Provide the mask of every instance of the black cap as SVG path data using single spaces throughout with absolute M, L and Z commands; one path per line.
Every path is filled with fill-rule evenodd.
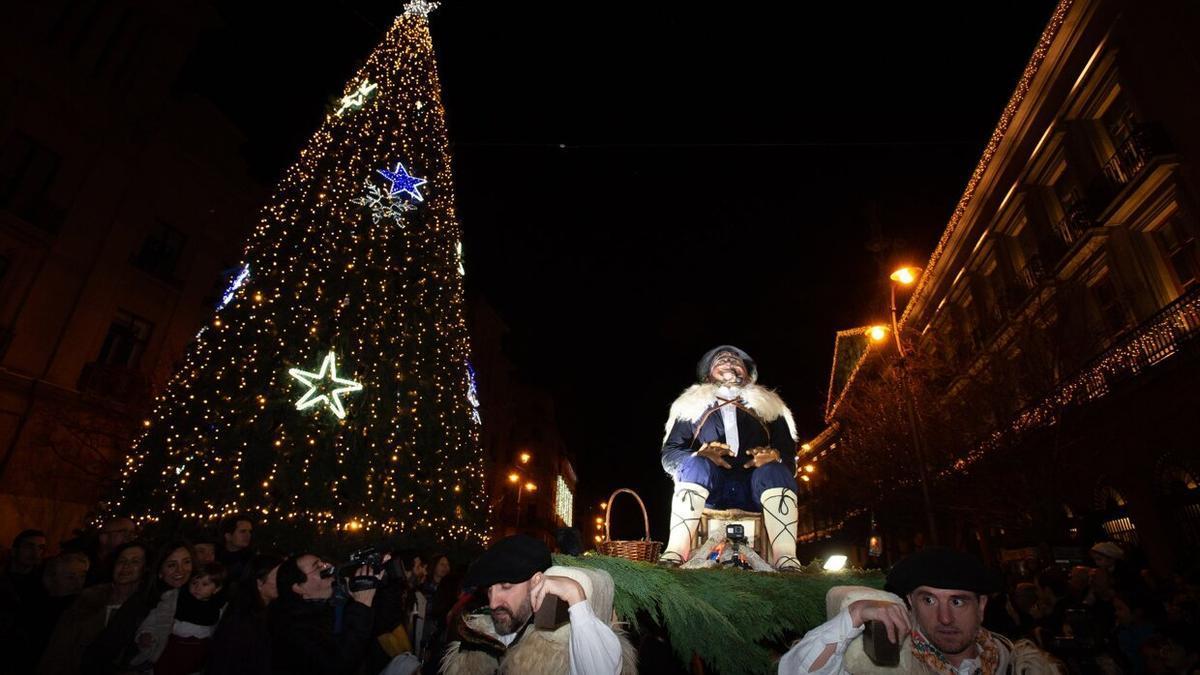
M 983 594 L 991 592 L 996 588 L 992 575 L 977 558 L 966 553 L 945 547 L 928 547 L 899 561 L 888 573 L 885 590 L 904 597 L 920 586 L 946 590 L 960 590 Z
M 728 352 L 736 356 L 744 362 L 749 382 L 756 382 L 758 375 L 756 362 L 744 351 L 736 346 L 728 345 L 721 345 L 710 350 L 703 355 L 697 365 L 697 380 L 702 383 L 708 381 L 713 362 L 718 355 L 723 352 Z
M 527 581 L 537 572 L 543 572 L 552 565 L 549 548 L 542 542 L 525 534 L 518 534 L 506 538 L 498 542 L 471 565 L 464 581 L 464 587 L 484 588 L 497 583 L 521 583 Z

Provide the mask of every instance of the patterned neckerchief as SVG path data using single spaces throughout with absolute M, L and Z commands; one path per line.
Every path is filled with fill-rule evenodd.
M 915 627 L 911 632 L 911 647 L 914 658 L 934 672 L 949 675 L 956 675 L 958 671 L 938 649 L 921 634 Z M 978 649 L 980 666 L 974 671 L 975 675 L 998 675 L 999 667 L 999 650 L 989 631 L 980 627 L 975 640 L 975 644 Z

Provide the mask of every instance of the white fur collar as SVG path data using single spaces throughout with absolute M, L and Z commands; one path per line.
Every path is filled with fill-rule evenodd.
M 717 392 L 719 385 L 711 383 L 690 385 L 672 404 L 665 434 L 669 435 L 672 428 L 677 421 L 698 422 L 707 410 L 717 403 Z M 756 384 L 750 384 L 741 389 L 741 398 L 746 407 L 754 411 L 763 422 L 770 423 L 782 416 L 786 422 L 793 441 L 799 440 L 792 414 L 779 396 L 773 391 Z

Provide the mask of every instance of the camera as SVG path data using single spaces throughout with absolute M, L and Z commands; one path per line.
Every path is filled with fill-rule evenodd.
M 729 542 L 737 544 L 748 544 L 748 540 L 745 534 L 744 525 L 737 523 L 726 525 L 726 538 Z
M 353 552 L 349 555 L 346 563 L 332 566 L 322 571 L 322 578 L 334 577 L 335 584 L 350 592 L 380 588 L 398 580 L 403 580 L 405 576 L 401 561 L 396 558 L 385 559 L 385 554 L 374 547 L 367 547 Z M 370 574 L 362 576 L 356 576 L 357 571 L 364 566 L 368 568 Z M 382 572 L 382 577 L 375 576 Z

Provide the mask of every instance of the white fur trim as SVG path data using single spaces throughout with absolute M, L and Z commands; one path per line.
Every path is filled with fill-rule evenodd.
M 676 422 L 681 421 L 696 423 L 717 401 L 716 393 L 720 385 L 709 383 L 691 385 L 673 402 L 665 428 L 664 443 Z M 754 411 L 765 423 L 772 423 L 782 415 L 787 423 L 791 437 L 794 442 L 799 439 L 792 414 L 782 400 L 774 391 L 752 383 L 741 389 L 741 396 L 747 407 Z

